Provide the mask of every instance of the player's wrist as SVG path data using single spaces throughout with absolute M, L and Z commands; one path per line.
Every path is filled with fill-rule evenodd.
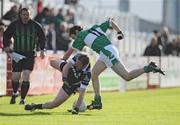
M 118 31 L 117 34 L 122 34 L 122 31 Z
M 77 112 L 79 112 L 79 108 L 77 107 L 76 107 L 73 109 Z
M 118 31 L 117 33 L 117 37 L 119 41 L 120 40 L 124 38 L 124 33 L 123 35 L 122 31 Z
M 62 59 L 62 60 L 66 61 L 67 60 L 64 56 Z

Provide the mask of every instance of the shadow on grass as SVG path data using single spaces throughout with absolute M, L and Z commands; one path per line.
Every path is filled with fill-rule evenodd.
M 29 116 L 34 115 L 32 116 L 37 115 L 51 115 L 51 113 L 47 112 L 36 112 L 24 113 L 20 114 L 22 113 L 10 113 L 0 112 L 0 116 L 17 116 L 15 117 L 20 116 Z
M 64 115 L 69 116 L 67 115 L 72 116 L 86 116 L 84 117 L 89 116 L 87 117 L 91 116 L 89 117 L 93 116 L 97 116 L 97 114 L 95 113 L 81 112 L 80 111 L 78 115 L 76 114 L 71 114 L 73 113 L 66 111 L 68 112 L 52 112 L 52 115 Z
M 87 117 L 92 116 L 97 116 L 97 114 L 95 113 L 81 112 L 77 115 L 75 114 L 73 114 L 69 112 L 38 112 L 36 111 L 32 112 L 28 112 L 28 110 L 26 114 L 26 112 L 20 113 L 13 113 L 7 112 L 9 113 L 4 112 L 0 112 L 0 116 L 4 116 L 5 117 L 9 116 L 12 117 L 10 116 L 14 117 L 15 115 L 15 117 L 22 116 L 31 116 L 38 115 L 36 116 L 41 115 L 65 115 L 69 116 L 67 115 L 72 116 L 89 116 Z

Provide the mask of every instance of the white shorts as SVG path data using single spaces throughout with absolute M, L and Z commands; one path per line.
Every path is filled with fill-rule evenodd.
M 110 44 L 111 45 L 106 46 L 104 49 L 110 52 L 111 56 L 110 54 L 111 57 L 107 57 L 109 56 L 105 55 L 103 51 L 100 51 L 100 55 L 98 60 L 100 60 L 106 64 L 106 66 L 110 68 L 111 67 L 117 62 L 121 62 L 120 61 L 119 53 L 117 49 L 114 45 Z

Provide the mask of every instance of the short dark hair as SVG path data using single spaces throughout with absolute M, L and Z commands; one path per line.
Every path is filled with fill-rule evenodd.
M 78 60 L 82 62 L 83 65 L 85 65 L 89 64 L 89 57 L 88 56 L 84 54 L 80 54 L 80 57 L 79 55 Z
M 27 7 L 23 7 L 25 8 L 21 8 L 19 12 L 21 15 L 22 11 L 29 11 L 31 10 Z
M 155 29 L 154 31 L 153 29 L 153 33 L 157 34 L 158 32 L 159 31 Z
M 69 31 L 69 35 L 74 34 L 76 34 L 76 31 L 80 31 L 84 29 L 80 26 L 76 25 L 72 27 L 71 27 Z

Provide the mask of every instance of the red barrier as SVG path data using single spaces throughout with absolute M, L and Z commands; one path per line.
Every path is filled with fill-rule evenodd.
M 58 59 L 58 56 L 54 55 L 50 55 L 52 56 L 46 56 L 43 60 L 38 57 L 36 57 L 35 62 L 34 68 L 30 76 L 30 89 L 28 93 L 28 95 L 36 95 L 43 94 L 56 93 L 62 85 L 61 74 L 58 70 L 56 70 L 50 66 L 49 61 L 50 63 L 50 59 Z M 13 60 L 9 59 L 7 61 L 7 95 L 11 95 L 12 93 L 12 61 Z
M 57 59 L 58 57 L 54 55 L 50 56 L 46 56 L 43 60 L 38 57 L 36 58 L 34 68 L 32 73 L 31 74 L 30 79 L 31 85 L 30 90 L 28 94 L 32 95 L 43 94 L 52 93 L 56 93 L 62 85 L 61 74 L 58 70 L 55 70 L 55 69 L 51 67 L 49 63 L 52 58 Z
M 11 58 L 7 58 L 7 89 L 6 93 L 7 95 L 11 95 L 12 93 L 12 62 Z

